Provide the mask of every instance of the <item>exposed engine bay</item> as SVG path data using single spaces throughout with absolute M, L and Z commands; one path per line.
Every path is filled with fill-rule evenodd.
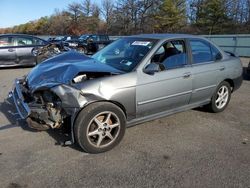
M 36 92 L 32 94 L 28 89 L 27 84 L 24 80 L 24 82 L 20 81 L 19 83 L 21 87 L 24 100 L 25 103 L 29 104 L 30 109 L 30 113 L 28 118 L 26 119 L 29 126 L 38 130 L 46 130 L 50 128 L 60 128 L 63 122 L 63 120 L 67 115 L 62 108 L 61 101 L 59 97 L 54 93 L 49 90 L 44 90 L 36 91 Z

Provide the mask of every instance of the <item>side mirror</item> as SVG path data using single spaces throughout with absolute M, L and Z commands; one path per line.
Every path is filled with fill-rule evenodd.
M 217 55 L 216 53 L 215 60 L 216 61 L 223 59 L 222 58 L 221 54 L 219 52 Z
M 153 63 L 151 63 L 147 65 L 144 70 L 144 73 L 151 75 L 153 75 L 155 73 L 160 71 L 160 67 L 159 64 Z

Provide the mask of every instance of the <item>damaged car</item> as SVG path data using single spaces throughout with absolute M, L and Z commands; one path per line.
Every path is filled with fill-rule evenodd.
M 175 113 L 202 106 L 213 112 L 221 112 L 227 107 L 232 93 L 239 88 L 242 82 L 242 66 L 239 58 L 226 54 L 215 45 L 204 38 L 190 35 L 168 34 L 150 34 L 146 35 L 139 35 L 122 38 L 112 43 L 92 56 L 88 57 L 74 51 L 70 51 L 49 59 L 33 68 L 27 76 L 16 80 L 14 88 L 10 95 L 13 99 L 17 110 L 23 120 L 24 118 L 30 127 L 40 130 L 55 129 L 68 126 L 71 132 L 71 143 L 78 143 L 83 150 L 90 153 L 98 153 L 107 151 L 115 147 L 123 138 L 126 127 L 169 115 Z
M 63 45 L 63 43 L 50 43 L 45 46 L 41 47 L 37 47 L 33 48 L 32 53 L 35 58 L 36 65 L 50 58 L 71 50 L 73 50 L 72 49 Z

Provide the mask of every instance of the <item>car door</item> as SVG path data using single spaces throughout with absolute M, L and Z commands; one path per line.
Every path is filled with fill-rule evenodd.
M 0 39 L 0 66 L 3 66 L 16 64 L 16 59 L 17 61 L 16 54 L 16 49 L 13 43 L 12 37 L 6 36 L 1 36 Z
M 36 61 L 34 55 L 32 53 L 33 48 L 36 46 L 36 40 L 35 42 L 34 38 L 25 36 L 17 36 L 15 37 L 14 38 L 14 43 L 16 47 L 16 52 L 17 60 L 20 65 L 34 65 Z
M 190 47 L 192 56 L 192 67 L 193 85 L 193 89 L 191 98 L 190 103 L 196 103 L 205 102 L 210 100 L 217 86 L 220 79 L 220 71 L 224 71 L 225 67 L 223 65 L 220 61 L 222 57 L 218 49 L 210 44 L 209 42 L 203 39 L 190 39 L 189 42 Z
M 167 111 L 176 110 L 188 104 L 191 96 L 192 88 L 192 82 L 191 67 L 188 62 L 188 54 L 186 49 L 185 40 L 176 40 L 174 41 L 169 41 L 163 44 L 157 51 L 151 59 L 151 63 L 156 63 L 162 66 L 160 71 L 153 74 L 147 74 L 143 72 L 138 72 L 138 81 L 136 89 L 137 113 L 138 117 L 150 115 L 158 113 L 163 113 Z M 174 47 L 172 50 L 177 52 L 170 52 L 171 50 L 168 46 L 168 42 L 172 42 L 175 43 Z M 158 57 L 162 56 L 162 58 Z

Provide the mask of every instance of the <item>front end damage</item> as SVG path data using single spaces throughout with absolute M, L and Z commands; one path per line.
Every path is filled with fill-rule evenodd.
M 63 84 L 52 86 L 42 87 L 31 93 L 25 79 L 15 80 L 14 89 L 10 93 L 11 98 L 12 97 L 17 110 L 19 114 L 22 119 L 26 120 L 28 126 L 34 129 L 39 130 L 43 130 L 61 128 L 66 118 L 70 118 L 75 116 L 77 111 L 83 106 L 87 103 L 86 98 L 82 96 L 81 91 L 71 87 Z
M 50 128 L 60 128 L 63 122 L 63 120 L 67 115 L 62 109 L 61 102 L 59 98 L 53 93 L 48 90 L 43 90 L 37 91 L 33 94 L 30 93 L 27 87 L 26 83 L 23 78 L 23 80 L 16 80 L 14 88 L 11 94 L 17 110 L 19 114 L 22 119 L 26 119 L 27 122 L 30 127 L 39 130 L 46 130 Z
M 28 83 L 27 78 L 17 79 L 15 81 L 13 89 L 10 93 L 10 97 L 12 97 L 18 113 L 22 119 L 26 120 L 27 123 L 30 128 L 42 131 L 50 129 L 58 129 L 63 126 L 67 126 L 66 130 L 71 130 L 71 136 L 72 138 L 71 143 L 74 143 L 73 123 L 79 111 L 85 106 L 92 102 L 99 100 L 105 100 L 100 95 L 98 96 L 91 93 L 87 93 L 83 94 L 81 89 L 78 89 L 72 85 L 80 84 L 87 81 L 102 77 L 111 76 L 111 73 L 103 72 L 96 73 L 90 72 L 80 72 L 71 80 L 71 84 L 53 82 L 44 84 L 36 85 L 36 87 L 31 87 Z
M 71 130 L 72 141 L 74 142 L 74 136 L 73 129 L 74 121 L 79 111 L 87 105 L 93 102 L 103 100 L 109 100 L 112 94 L 105 89 L 110 86 L 107 84 L 103 84 L 102 80 L 106 77 L 118 75 L 122 73 L 122 72 L 112 67 L 96 61 L 90 58 L 74 52 L 69 52 L 50 59 L 38 65 L 34 68 L 31 71 L 27 76 L 21 79 L 16 79 L 14 85 L 13 90 L 9 93 L 13 99 L 17 110 L 21 118 L 27 121 L 28 125 L 32 128 L 39 130 L 56 129 L 63 127 L 68 127 L 67 130 Z

